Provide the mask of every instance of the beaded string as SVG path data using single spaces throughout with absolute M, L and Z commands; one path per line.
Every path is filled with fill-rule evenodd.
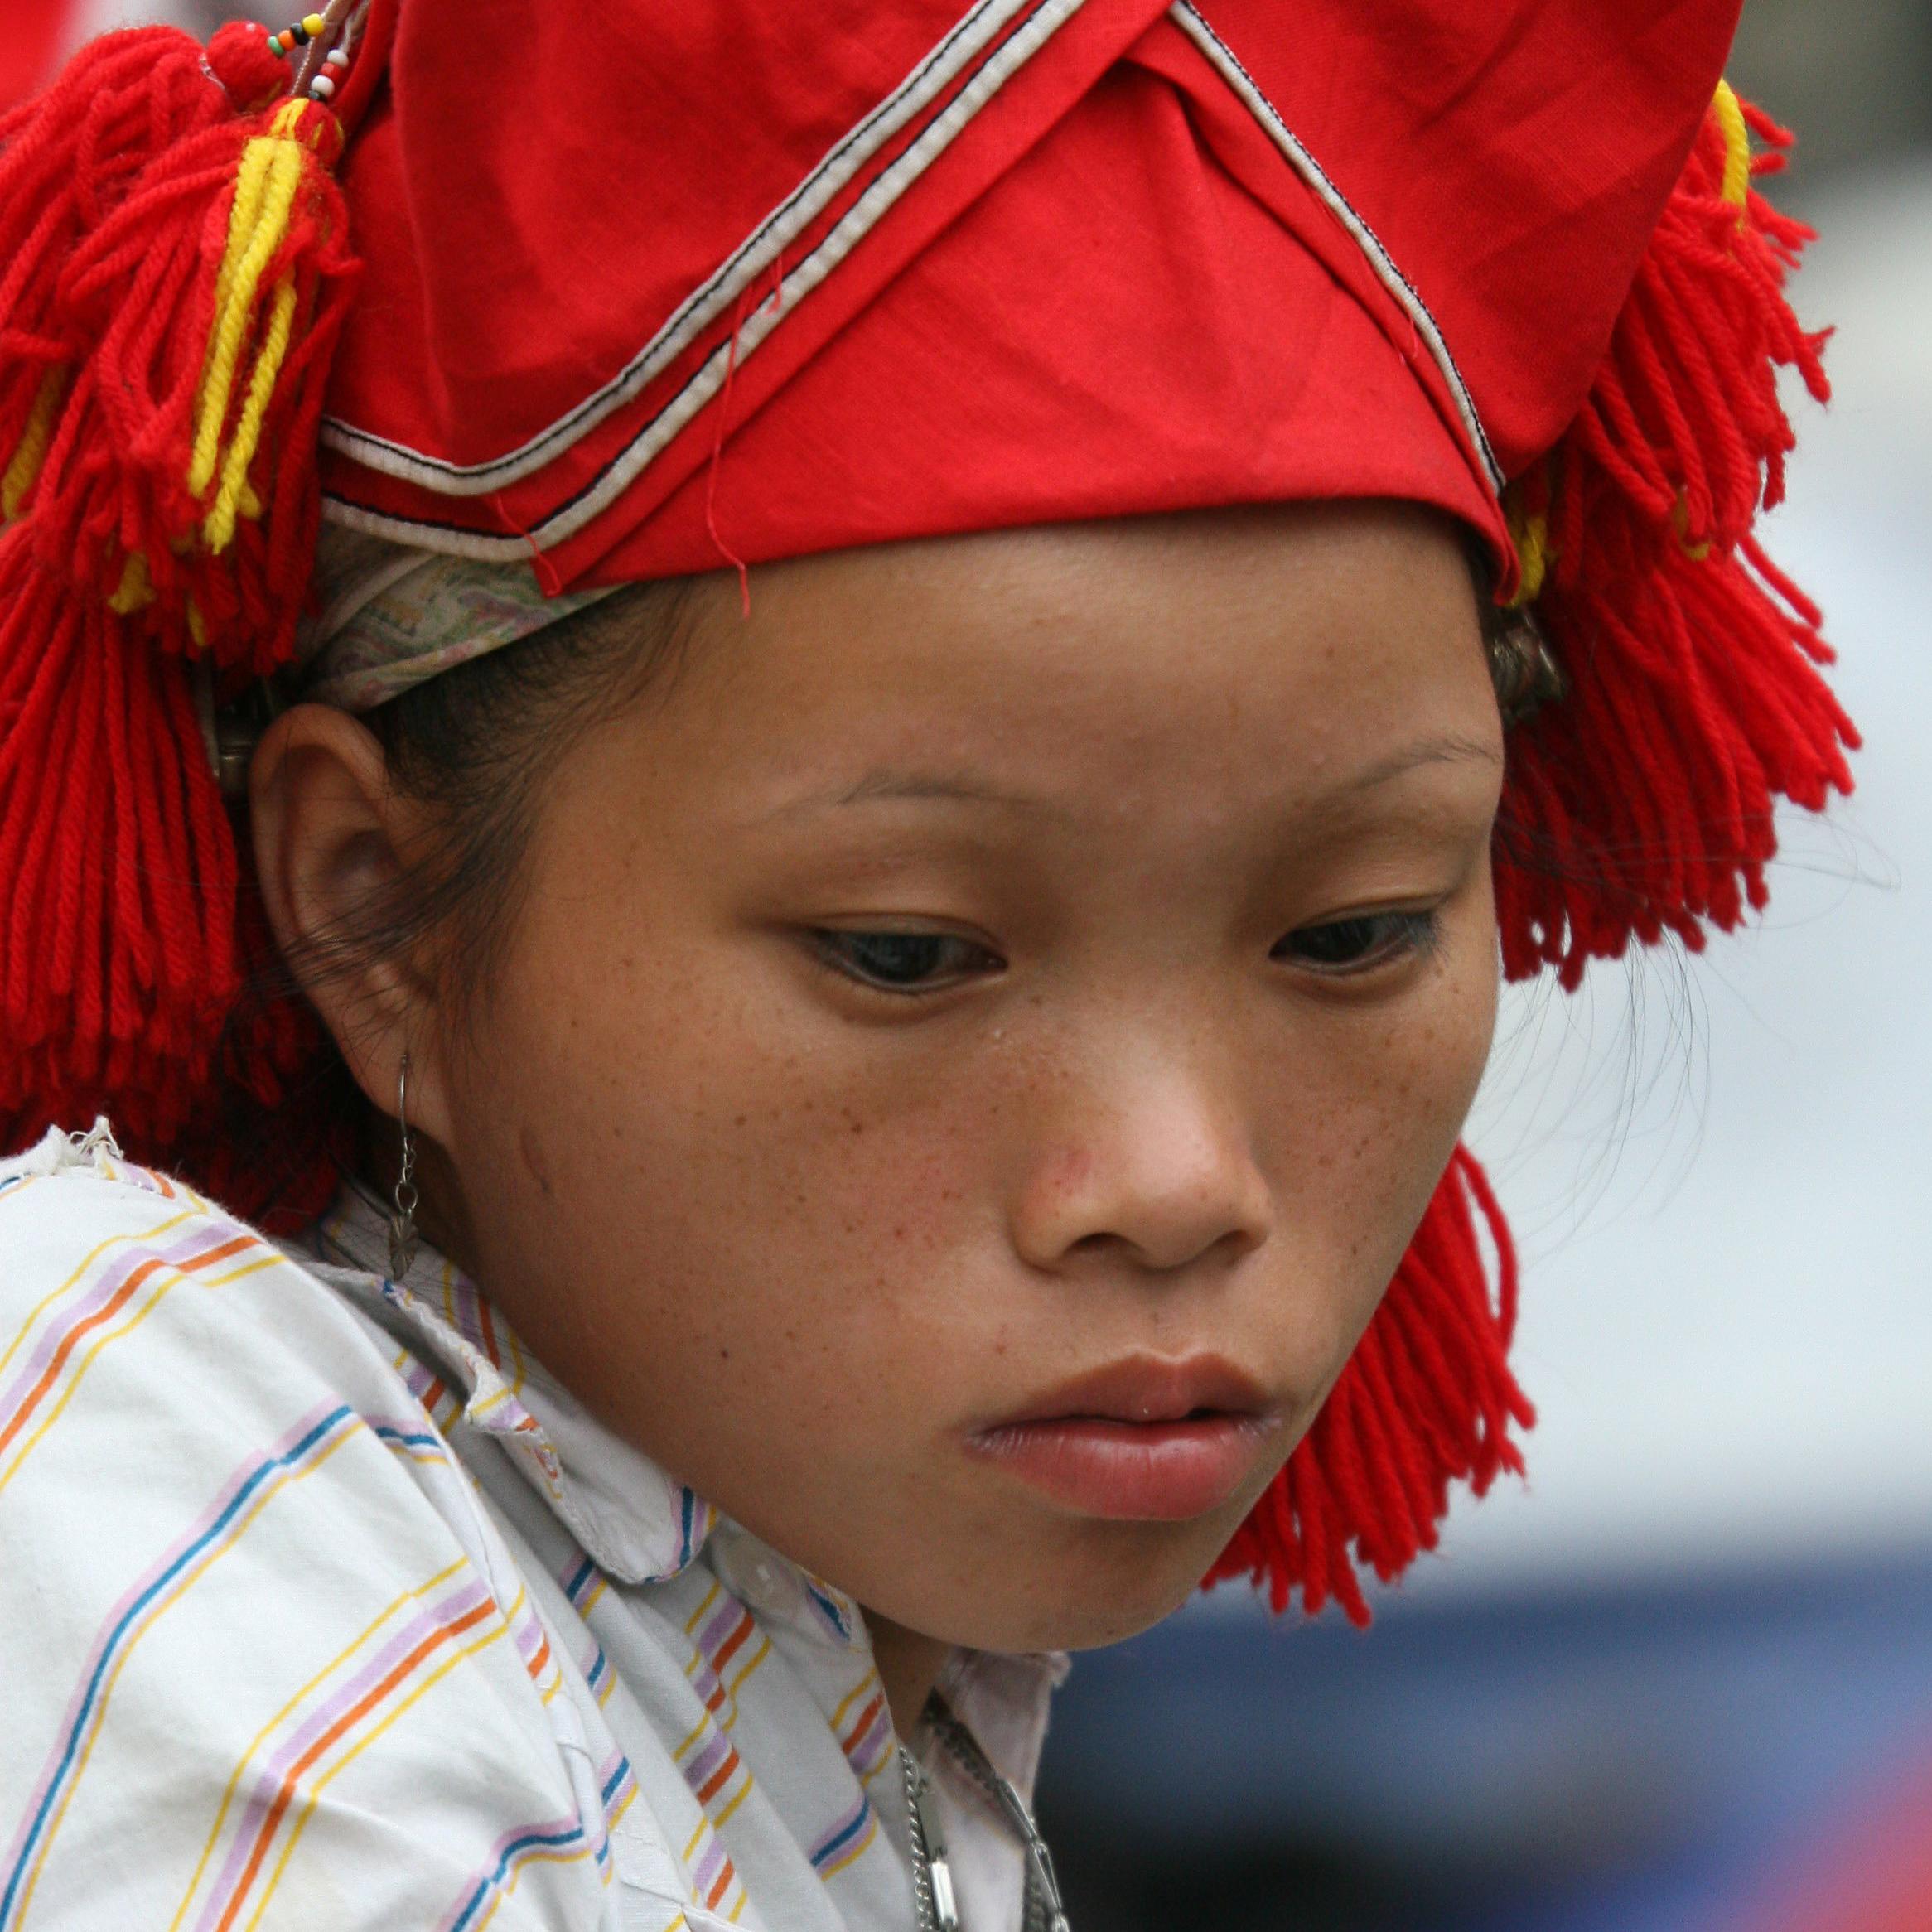
M 344 24 L 353 0 L 331 0 L 326 12 L 311 12 L 290 27 L 266 36 L 269 51 L 285 60 L 300 52 L 302 57 L 293 91 L 326 103 L 332 99 L 350 62 L 346 44 L 333 46 L 318 61 L 316 46 Z

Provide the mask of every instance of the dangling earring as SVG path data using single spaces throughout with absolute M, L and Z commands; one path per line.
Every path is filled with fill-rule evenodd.
M 415 1256 L 419 1242 L 413 1217 L 419 1197 L 413 1180 L 415 1147 L 407 1115 L 407 1087 L 411 1060 L 407 1049 L 401 1058 L 398 1079 L 398 1122 L 401 1143 L 400 1166 L 393 1197 L 394 1205 L 389 1224 L 390 1278 L 399 1281 L 407 1273 Z

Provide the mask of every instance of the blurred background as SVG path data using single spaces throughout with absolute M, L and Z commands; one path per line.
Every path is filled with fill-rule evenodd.
M 1838 688 L 1867 736 L 1857 797 L 1822 826 L 1792 822 L 1763 926 L 1690 964 L 1670 956 L 1598 973 L 1578 997 L 1512 993 L 1472 1136 L 1514 1214 L 1529 1283 L 1516 1362 L 1543 1418 L 1529 1443 L 1531 1479 L 1451 1518 L 1442 1553 L 1377 1599 L 1374 1630 L 1273 1622 L 1238 1589 L 1205 1599 L 1140 1640 L 1079 1661 L 1055 1717 L 1041 1799 L 1078 1932 L 1932 1932 L 1932 798 L 1917 762 L 1932 722 L 1932 0 L 1746 0 L 1732 79 L 1801 136 L 1796 167 L 1771 192 L 1821 230 L 1796 290 L 1801 319 L 1835 324 L 1829 412 L 1794 400 L 1801 443 L 1788 504 L 1769 520 L 1771 553 L 1824 603 L 1843 659 Z M 0 1 L 0 100 L 28 86 L 67 40 L 139 14 L 210 25 L 230 8 L 174 0 Z

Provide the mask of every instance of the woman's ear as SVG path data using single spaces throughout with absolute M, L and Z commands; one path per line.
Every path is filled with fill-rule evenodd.
M 394 1115 L 403 1055 L 409 1052 L 411 1123 L 438 1142 L 447 1142 L 437 985 L 421 946 L 392 955 L 368 951 L 352 942 L 372 908 L 386 911 L 426 839 L 423 808 L 391 786 L 381 746 L 365 726 L 344 711 L 301 703 L 276 719 L 256 749 L 250 771 L 249 795 L 254 857 L 268 917 L 279 949 L 332 1036 L 358 1085 L 381 1113 Z

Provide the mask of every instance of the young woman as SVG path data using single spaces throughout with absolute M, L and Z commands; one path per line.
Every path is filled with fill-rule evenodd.
M 1732 10 L 1389 0 L 1363 7 L 1008 0 L 814 9 L 631 0 L 616 11 L 346 0 L 288 30 L 114 36 L 0 131 L 0 837 L 10 895 L 0 991 L 0 1100 L 22 1154 L 0 1171 L 0 1926 L 1044 1927 L 1060 1904 L 1026 1804 L 1061 1652 L 1117 1640 L 1228 1575 L 1366 1616 L 1356 1566 L 1390 1578 L 1432 1540 L 1451 1486 L 1517 1466 L 1509 1239 L 1458 1132 L 1487 1055 L 1500 964 L 1517 975 L 1733 925 L 1761 896 L 1775 796 L 1822 807 L 1853 734 L 1818 679 L 1815 618 L 1750 537 L 1789 444 L 1774 365 L 1823 378 L 1780 292 L 1800 235 L 1749 191 L 1780 138 L 1720 84 Z

